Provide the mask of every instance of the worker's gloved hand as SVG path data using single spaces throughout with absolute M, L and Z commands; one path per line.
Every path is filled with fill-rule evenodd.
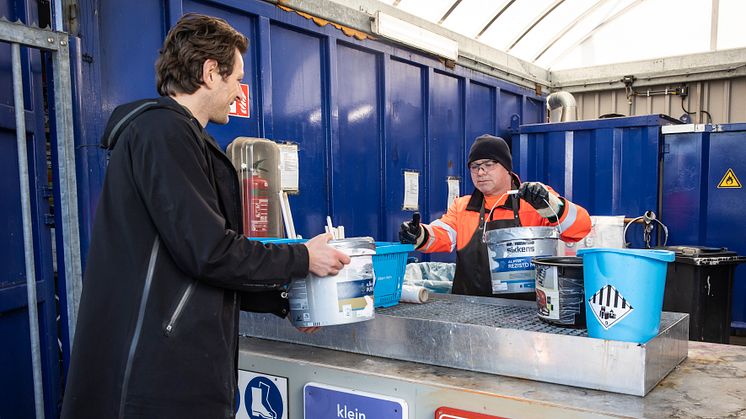
M 541 216 L 548 219 L 552 222 L 556 222 L 559 216 L 561 216 L 563 208 L 563 203 L 558 197 L 547 190 L 546 186 L 539 182 L 525 182 L 520 185 L 518 196 L 534 207 Z
M 410 221 L 406 221 L 401 224 L 401 228 L 399 234 L 399 239 L 401 243 L 406 244 L 414 244 L 416 248 L 421 245 L 424 239 L 424 229 L 421 224 L 418 223 L 416 224 Z
M 399 234 L 400 242 L 404 244 L 414 244 L 415 248 L 419 248 L 428 235 L 427 232 L 420 223 L 420 216 L 419 212 L 415 212 L 412 217 L 411 221 L 402 222 Z

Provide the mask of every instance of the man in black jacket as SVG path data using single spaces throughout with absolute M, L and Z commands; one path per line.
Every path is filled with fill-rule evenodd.
M 336 274 L 350 258 L 328 245 L 329 235 L 316 236 L 304 245 L 261 245 L 243 237 L 238 177 L 229 159 L 204 129 L 208 122 L 226 124 L 231 103 L 243 99 L 239 84 L 243 74 L 242 54 L 247 50 L 248 40 L 222 19 L 193 14 L 183 16 L 168 34 L 157 62 L 157 88 L 162 97 L 123 105 L 112 114 L 102 143 L 112 152 L 96 214 L 61 418 L 234 418 L 237 366 L 239 308 L 285 316 L 289 308 L 284 288 L 292 278 L 305 277 L 310 272 L 320 276 Z

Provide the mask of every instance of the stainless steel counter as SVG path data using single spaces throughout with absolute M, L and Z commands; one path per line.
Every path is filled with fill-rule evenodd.
M 376 319 L 366 322 L 328 327 L 312 335 L 300 333 L 286 320 L 270 315 L 242 313 L 241 333 L 245 335 L 363 354 L 501 375 L 643 396 L 687 356 L 688 315 L 675 313 L 663 313 L 659 335 L 643 345 L 589 338 L 585 330 L 561 328 L 541 322 L 537 317 L 535 302 L 452 295 L 438 295 L 430 302 L 422 305 L 404 304 L 376 311 Z
M 409 403 L 409 417 L 413 419 L 432 418 L 439 405 L 513 418 L 597 418 L 604 417 L 667 418 L 745 418 L 746 414 L 746 347 L 690 342 L 687 359 L 678 366 L 655 388 L 644 397 L 619 394 L 422 364 L 261 339 L 244 337 L 240 343 L 239 368 L 290 377 L 290 418 L 303 418 L 302 385 L 310 380 L 403 398 Z

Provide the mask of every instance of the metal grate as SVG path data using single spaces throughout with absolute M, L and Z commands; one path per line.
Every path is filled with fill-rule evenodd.
M 376 310 L 377 314 L 395 317 L 408 318 L 423 320 L 440 320 L 449 322 L 491 327 L 521 330 L 575 336 L 587 337 L 587 330 L 561 327 L 549 324 L 539 319 L 535 308 L 531 307 L 507 305 L 481 304 L 477 302 L 453 301 L 436 299 L 424 304 L 401 304 L 387 308 L 380 308 Z

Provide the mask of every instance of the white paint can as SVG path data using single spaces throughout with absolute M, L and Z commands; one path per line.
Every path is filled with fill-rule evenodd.
M 375 280 L 372 257 L 375 253 L 375 243 L 373 238 L 367 237 L 330 240 L 329 245 L 347 254 L 352 260 L 337 275 L 322 277 L 310 274 L 305 278 L 292 281 L 288 292 L 290 308 L 291 323 L 297 327 L 327 326 L 360 322 L 374 318 L 374 290 Z

